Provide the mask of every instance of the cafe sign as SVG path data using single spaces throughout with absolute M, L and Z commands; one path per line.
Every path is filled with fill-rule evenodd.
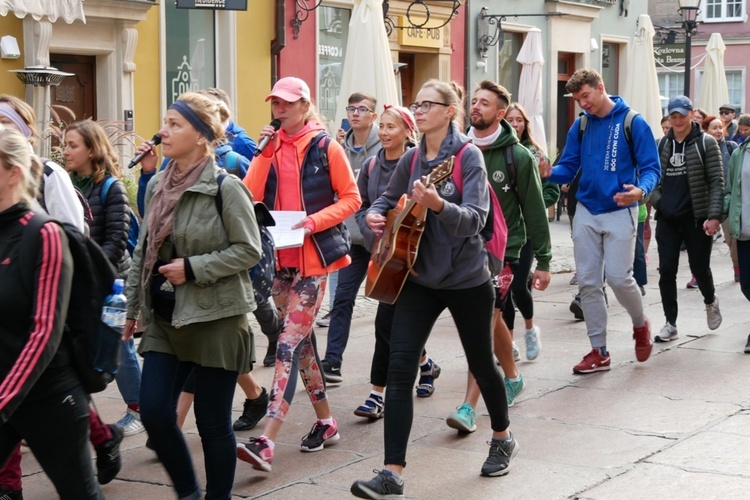
M 247 4 L 247 0 L 176 0 L 176 8 L 193 9 L 220 10 L 235 10 L 244 11 L 248 10 Z
M 424 23 L 427 26 L 436 24 L 434 20 L 427 22 L 427 19 L 412 15 L 410 15 L 411 21 L 405 16 L 401 16 L 399 20 L 401 26 L 405 27 L 399 30 L 399 44 L 403 46 L 408 46 L 434 48 L 442 48 L 442 29 L 418 27 L 412 25 L 415 24 L 419 25 Z
M 684 44 L 665 44 L 661 45 L 655 45 L 653 51 L 656 64 L 669 67 L 674 66 L 684 66 L 685 62 L 685 48 Z

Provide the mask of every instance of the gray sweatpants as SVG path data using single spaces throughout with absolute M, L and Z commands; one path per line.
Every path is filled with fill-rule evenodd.
M 590 213 L 582 204 L 578 203 L 573 223 L 574 254 L 582 307 L 592 348 L 606 347 L 607 319 L 607 309 L 603 288 L 604 275 L 615 296 L 631 317 L 635 327 L 642 327 L 645 323 L 641 293 L 633 276 L 633 264 L 637 230 L 638 207 L 629 207 L 606 214 L 596 215 Z

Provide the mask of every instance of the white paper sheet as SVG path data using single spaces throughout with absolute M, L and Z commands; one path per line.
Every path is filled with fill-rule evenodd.
M 275 226 L 266 226 L 273 238 L 276 249 L 281 249 L 299 247 L 303 245 L 304 241 L 304 228 L 294 229 L 290 227 L 302 220 L 306 217 L 306 212 L 302 211 L 269 211 L 275 222 Z

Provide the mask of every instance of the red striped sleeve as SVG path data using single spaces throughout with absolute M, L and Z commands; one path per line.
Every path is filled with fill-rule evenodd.
M 0 411 L 17 396 L 35 370 L 38 362 L 50 340 L 54 331 L 64 254 L 61 235 L 61 230 L 56 223 L 46 223 L 40 231 L 41 261 L 39 270 L 31 328 L 28 340 L 10 371 L 0 385 Z

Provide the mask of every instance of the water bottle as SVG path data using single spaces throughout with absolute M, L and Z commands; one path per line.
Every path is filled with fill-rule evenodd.
M 121 337 L 126 323 L 127 299 L 123 293 L 124 279 L 115 279 L 112 293 L 105 300 L 102 312 L 102 321 L 103 325 L 96 357 L 94 361 L 94 366 L 96 370 L 113 374 L 117 372 Z

